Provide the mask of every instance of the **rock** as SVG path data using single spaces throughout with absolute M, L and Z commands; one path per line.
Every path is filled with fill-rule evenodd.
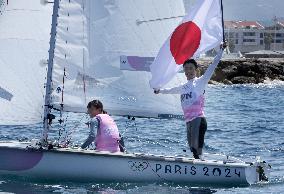
M 236 67 L 238 66 L 232 65 L 227 67 L 223 69 L 222 68 L 222 72 L 227 76 L 225 77 L 231 78 L 235 76 L 237 72 L 238 68 Z
M 269 66 L 269 67 L 272 73 L 272 74 L 277 75 L 282 75 L 280 74 L 284 75 L 284 67 L 283 69 L 284 66 L 280 64 L 274 63 Z
M 251 71 L 253 65 L 248 63 L 249 62 L 246 62 L 244 63 L 240 65 L 239 64 L 237 71 L 238 69 L 238 74 L 241 75 L 243 75 L 248 72 Z
M 217 67 L 212 77 L 213 82 L 210 83 L 214 84 L 218 83 L 230 84 L 263 83 L 267 76 L 271 81 L 276 79 L 280 80 L 284 80 L 284 61 L 279 59 L 268 60 L 256 59 L 237 59 L 235 60 L 231 60 L 221 61 Z M 200 69 L 202 75 L 206 70 L 211 61 L 204 61 Z
M 265 79 L 265 78 L 266 77 L 258 76 L 260 74 L 256 74 L 256 76 L 254 77 L 256 81 L 255 83 L 258 84 L 259 83 L 263 83 Z
M 276 79 L 283 81 L 284 81 L 284 75 L 279 75 Z
M 250 71 L 244 72 L 244 76 L 245 75 L 249 77 L 256 77 L 258 74 L 253 71 L 249 70 Z
M 243 84 L 252 83 L 256 83 L 256 79 L 253 77 L 239 76 L 235 77 L 230 81 L 234 84 Z
M 259 64 L 255 64 L 253 69 L 252 70 L 261 75 L 265 77 L 266 76 L 270 77 L 272 73 L 272 71 L 271 71 L 269 66 L 265 64 L 261 63 Z
M 232 85 L 233 83 L 229 80 L 226 79 L 222 82 L 227 85 Z

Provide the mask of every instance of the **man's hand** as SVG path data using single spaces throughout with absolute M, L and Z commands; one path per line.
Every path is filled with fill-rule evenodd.
M 154 89 L 154 93 L 157 94 L 161 93 L 160 92 L 160 89 Z

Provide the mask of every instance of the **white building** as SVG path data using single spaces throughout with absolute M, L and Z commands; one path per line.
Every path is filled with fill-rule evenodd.
M 225 36 L 229 43 L 229 47 L 231 52 L 236 52 L 240 51 L 243 53 L 255 51 L 260 50 L 284 50 L 284 22 L 277 21 L 277 24 L 269 27 L 265 27 L 256 21 L 225 21 Z

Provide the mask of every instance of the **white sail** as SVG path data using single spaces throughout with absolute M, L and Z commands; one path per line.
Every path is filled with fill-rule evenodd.
M 51 14 L 51 7 L 45 7 L 40 4 L 40 1 L 30 0 L 14 0 L 12 1 L 1 1 L 6 4 L 4 10 L 2 6 L 0 17 L 0 125 L 18 125 L 35 123 L 41 121 L 44 90 L 44 85 L 46 74 L 46 64 L 39 64 L 42 59 L 47 59 L 49 43 L 48 43 L 50 30 Z
M 57 102 L 67 104 L 68 100 L 71 100 L 67 97 L 67 90 L 79 90 L 78 95 L 80 96 L 73 95 L 72 98 L 78 98 L 73 101 L 75 107 L 77 103 L 81 103 L 83 92 L 83 87 L 81 87 L 82 78 L 84 80 L 86 75 L 85 70 L 85 65 L 89 63 L 88 46 L 88 37 L 87 20 L 85 12 L 85 1 L 81 0 L 74 0 L 70 1 L 64 0 L 66 1 L 60 1 L 60 5 L 58 13 L 57 25 L 56 34 L 56 41 L 54 58 L 53 79 L 52 83 L 55 96 L 54 102 Z M 62 95 L 63 89 L 66 93 Z M 62 96 L 64 97 L 62 100 Z M 67 102 L 63 101 L 67 100 Z
M 55 62 L 54 75 L 53 73 L 54 96 L 53 100 L 55 104 L 61 104 L 63 99 L 63 108 L 66 111 L 81 112 L 86 112 L 86 103 L 93 99 L 100 99 L 104 104 L 107 111 L 112 114 L 125 115 L 157 117 L 166 114 L 170 114 L 181 115 L 181 110 L 178 96 L 170 95 L 155 95 L 149 85 L 150 73 L 146 71 L 121 70 L 121 56 L 154 57 L 157 53 L 163 43 L 178 24 L 184 14 L 183 0 L 115 0 L 110 1 L 104 0 L 72 0 L 70 1 L 62 1 L 59 9 L 58 28 L 58 32 L 56 40 Z M 184 81 L 182 75 L 169 84 L 174 85 Z M 63 80 L 64 68 L 66 75 Z M 62 97 L 62 92 L 64 86 L 63 98 Z

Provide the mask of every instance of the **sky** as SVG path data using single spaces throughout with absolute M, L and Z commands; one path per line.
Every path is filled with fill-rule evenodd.
M 280 17 L 284 18 L 284 0 L 223 0 L 224 12 L 224 20 L 266 20 L 264 21 L 271 20 L 275 16 L 279 18 Z M 184 0 L 185 4 L 189 2 L 190 5 L 194 5 L 192 4 L 197 0 Z

